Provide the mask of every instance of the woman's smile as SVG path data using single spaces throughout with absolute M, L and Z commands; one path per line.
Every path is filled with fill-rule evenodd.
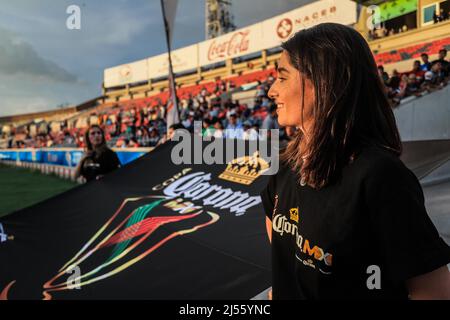
M 280 109 L 284 108 L 284 104 L 282 103 L 277 103 L 277 111 Z

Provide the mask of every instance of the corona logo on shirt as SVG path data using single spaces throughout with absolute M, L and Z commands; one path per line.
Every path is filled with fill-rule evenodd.
M 246 156 L 235 159 L 229 162 L 226 169 L 219 177 L 224 180 L 235 182 L 240 184 L 249 185 L 255 181 L 262 173 L 268 170 L 269 164 L 262 158 L 260 156 L 258 150 L 251 156 Z
M 323 261 L 324 264 L 329 267 L 332 265 L 332 254 L 326 252 L 320 247 L 316 245 L 312 245 L 309 239 L 305 239 L 299 232 L 297 224 L 290 222 L 286 216 L 282 214 L 278 214 L 273 217 L 273 230 L 281 236 L 287 235 L 291 235 L 295 237 L 297 247 L 300 249 L 301 253 L 313 258 L 317 261 Z M 294 212 L 297 211 L 297 215 L 299 210 L 294 210 Z M 291 216 L 291 220 L 293 220 L 292 215 Z M 293 210 L 291 208 L 290 212 Z
M 298 223 L 299 221 L 299 209 L 298 207 L 296 208 L 291 208 L 289 212 L 290 212 L 290 219 Z

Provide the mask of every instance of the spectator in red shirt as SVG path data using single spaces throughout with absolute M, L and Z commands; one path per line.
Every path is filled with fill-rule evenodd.
M 409 76 L 410 74 L 414 74 L 416 78 L 420 78 L 422 79 L 424 75 L 425 71 L 424 72 L 421 68 L 421 65 L 419 60 L 415 60 L 417 61 L 414 61 L 413 68 L 409 73 L 408 71 Z

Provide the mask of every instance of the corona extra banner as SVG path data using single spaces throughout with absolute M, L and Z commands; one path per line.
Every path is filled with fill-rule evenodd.
M 0 299 L 250 299 L 270 286 L 270 247 L 265 228 L 265 218 L 259 194 L 266 184 L 268 176 L 263 174 L 270 165 L 256 150 L 221 164 L 172 164 L 171 157 L 175 142 L 169 142 L 126 166 L 97 181 L 85 184 L 53 198 L 0 219 Z

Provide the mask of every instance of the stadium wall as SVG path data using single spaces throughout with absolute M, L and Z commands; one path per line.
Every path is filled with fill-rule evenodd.
M 399 107 L 394 110 L 394 112 L 402 141 L 442 140 L 450 139 L 450 87 L 447 87 L 426 95 L 419 98 L 411 97 L 405 99 Z

